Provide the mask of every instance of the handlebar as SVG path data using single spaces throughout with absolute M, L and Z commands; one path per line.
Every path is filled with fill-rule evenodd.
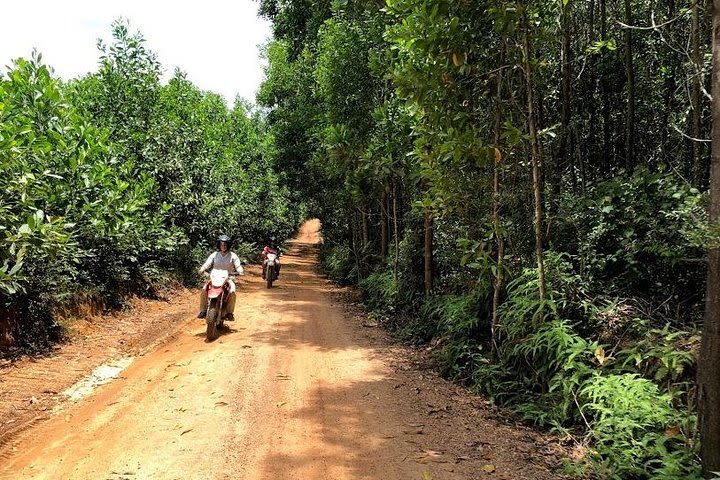
M 235 272 L 231 273 L 229 273 L 227 274 L 231 277 L 238 276 L 244 276 L 245 274 L 244 272 L 240 273 L 241 272 Z M 206 271 L 204 271 L 200 274 L 203 275 L 205 277 L 209 277 L 210 275 L 210 273 Z

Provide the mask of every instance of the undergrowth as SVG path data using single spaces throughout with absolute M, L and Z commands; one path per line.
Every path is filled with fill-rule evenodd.
M 533 268 L 524 269 L 507 285 L 506 296 L 499 310 L 500 321 L 496 333 L 496 349 L 492 351 L 491 314 L 492 285 L 486 281 L 479 281 L 465 294 L 418 296 L 389 270 L 375 272 L 360 282 L 363 302 L 368 310 L 392 329 L 399 338 L 415 344 L 432 342 L 439 370 L 444 376 L 470 385 L 496 403 L 510 407 L 524 420 L 559 433 L 586 448 L 588 463 L 568 464 L 566 471 L 614 480 L 641 479 L 646 480 L 700 479 L 697 446 L 697 417 L 690 408 L 696 359 L 689 351 L 699 338 L 670 324 L 650 329 L 649 322 L 620 299 L 591 295 L 586 285 L 576 273 L 570 256 L 548 252 L 546 256 L 548 295 L 544 301 L 539 300 L 537 271 Z

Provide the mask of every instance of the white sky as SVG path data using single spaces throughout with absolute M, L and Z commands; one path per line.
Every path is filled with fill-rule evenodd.
M 43 55 L 43 62 L 54 69 L 56 75 L 68 80 L 97 70 L 99 52 L 96 47 L 97 38 L 103 38 L 109 44 L 112 22 L 121 17 L 129 19 L 131 34 L 140 30 L 146 41 L 145 46 L 156 54 L 165 71 L 165 80 L 170 77 L 176 66 L 187 73 L 188 79 L 201 89 L 215 92 L 224 96 L 228 104 L 232 104 L 236 94 L 254 102 L 256 92 L 262 80 L 263 68 L 258 45 L 265 43 L 271 36 L 271 24 L 257 16 L 258 2 L 251 0 L 178 0 L 174 1 L 160 0 L 17 0 L 2 3 L 0 22 L 0 72 L 6 72 L 13 59 L 30 56 L 34 47 Z

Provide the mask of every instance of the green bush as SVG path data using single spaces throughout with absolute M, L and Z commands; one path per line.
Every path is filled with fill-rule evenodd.
M 166 207 L 153 204 L 150 199 L 157 183 L 145 173 L 136 174 L 132 162 L 118 162 L 105 130 L 93 127 L 67 100 L 60 85 L 38 55 L 30 60 L 19 59 L 12 70 L 0 82 L 0 152 L 3 175 L 0 181 L 0 198 L 2 221 L 0 252 L 2 263 L 2 303 L 18 316 L 35 305 L 49 313 L 34 317 L 53 330 L 52 311 L 55 305 L 72 301 L 76 291 L 95 293 L 112 305 L 122 295 L 145 288 L 156 280 L 162 257 L 182 241 L 182 235 L 177 229 L 164 226 Z M 13 336 L 17 343 L 29 347 L 43 340 L 42 329 L 31 320 L 31 325 L 14 323 Z M 27 300 L 13 296 L 19 289 Z
M 365 306 L 372 311 L 378 311 L 382 313 L 392 314 L 396 311 L 399 292 L 399 286 L 395 281 L 392 271 L 380 271 L 371 274 L 360 281 L 359 286 Z
M 241 101 L 230 111 L 221 96 L 197 89 L 178 72 L 168 85 L 159 85 L 161 68 L 153 53 L 144 48 L 141 34 L 130 34 L 126 22 L 113 24 L 113 46 L 103 46 L 99 71 L 65 85 L 56 79 L 38 54 L 28 60 L 18 59 L 7 73 L 0 76 L 0 295 L 0 318 L 6 318 L 15 344 L 25 348 L 42 347 L 59 336 L 54 310 L 92 299 L 112 308 L 123 306 L 129 294 L 156 296 L 163 284 L 177 278 L 194 279 L 199 257 L 204 259 L 219 233 L 228 233 L 242 245 L 263 243 L 270 234 L 286 239 L 306 213 L 302 205 L 290 205 L 291 194 L 284 175 L 275 167 L 273 140 L 264 125 L 264 118 Z
M 555 248 L 577 253 L 581 274 L 594 286 L 615 291 L 623 290 L 667 297 L 669 293 L 695 295 L 696 290 L 702 290 L 703 272 L 691 260 L 701 258 L 709 235 L 707 211 L 707 196 L 670 173 L 652 173 L 640 168 L 630 177 L 619 176 L 596 185 L 582 195 L 566 194 L 557 218 L 559 233 L 554 241 Z
M 458 380 L 466 381 L 471 377 L 473 372 L 484 359 L 486 345 L 489 345 L 490 331 L 490 314 L 488 310 L 490 290 L 488 284 L 479 284 L 476 288 L 464 295 L 442 295 L 426 297 L 420 310 L 419 317 L 430 324 L 436 326 L 434 334 L 440 347 L 439 354 L 439 366 L 443 375 Z
M 328 276 L 332 280 L 341 284 L 352 284 L 356 278 L 356 273 L 354 270 L 354 263 L 351 250 L 347 247 L 343 245 L 331 245 L 325 242 L 320 249 L 320 264 L 321 268 Z

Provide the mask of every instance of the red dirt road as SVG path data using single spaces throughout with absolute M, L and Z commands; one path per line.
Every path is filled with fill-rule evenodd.
M 204 323 L 191 318 L 195 310 L 194 298 L 186 298 L 180 331 L 167 343 L 135 359 L 117 378 L 83 399 L 62 408 L 50 418 L 17 435 L 0 450 L 0 478 L 15 479 L 387 479 L 560 479 L 545 468 L 547 458 L 536 454 L 551 445 L 534 432 L 492 420 L 497 412 L 466 392 L 414 366 L 412 351 L 390 343 L 380 329 L 364 327 L 338 303 L 334 287 L 315 273 L 315 245 L 318 240 L 318 222 L 307 223 L 283 260 L 282 276 L 272 290 L 265 289 L 255 267 L 240 283 L 236 317 L 229 330 L 213 343 L 204 342 Z

